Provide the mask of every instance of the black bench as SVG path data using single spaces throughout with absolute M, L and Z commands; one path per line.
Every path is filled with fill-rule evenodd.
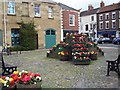
M 2 64 L 2 76 L 6 75 L 10 75 L 11 74 L 15 71 L 17 70 L 17 66 L 13 66 L 4 62 L 3 55 L 2 51 L 0 54 L 0 60 Z
M 109 76 L 109 72 L 112 71 L 118 72 L 117 73 L 120 78 L 119 64 L 120 64 L 120 54 L 119 54 L 117 59 L 113 61 L 107 60 L 105 61 L 108 63 L 107 72 L 107 76 Z

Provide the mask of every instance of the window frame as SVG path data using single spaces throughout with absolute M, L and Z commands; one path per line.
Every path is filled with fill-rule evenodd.
M 19 31 L 21 29 L 16 28 L 11 28 L 11 45 L 14 46 L 21 44 L 20 43 L 20 37 L 19 34 L 20 36 Z M 15 42 L 14 44 L 12 43 Z M 14 41 L 13 42 L 13 40 L 14 40 Z M 17 42 L 18 42 L 18 43 L 17 44 Z
M 7 10 L 9 10 L 7 11 L 7 14 L 9 14 L 9 15 L 15 15 L 15 1 L 8 1 Z M 12 6 L 12 4 L 11 4 L 11 6 L 9 6 L 10 3 L 14 3 L 14 4 L 13 4 L 14 6 Z M 13 13 L 9 12 L 12 11 L 10 9 L 13 9 Z M 12 7 L 11 7 L 12 6 Z
M 53 15 L 54 10 L 53 12 L 53 7 L 52 6 L 48 6 L 48 17 L 49 19 L 53 19 L 54 17 L 54 13 Z
M 37 17 L 41 17 L 40 6 L 40 4 L 35 4 L 34 7 L 34 16 Z M 39 14 L 37 16 L 36 14 L 36 9 L 39 9 L 37 13 Z
M 119 11 L 119 19 L 120 17 L 120 9 Z
M 116 19 L 116 13 L 117 12 L 112 12 L 112 18 L 112 19 Z M 114 14 L 115 16 L 113 17 Z
M 75 15 L 74 14 L 69 14 L 69 26 L 75 26 Z M 72 21 L 72 23 L 71 22 Z M 71 17 L 72 17 L 72 18 Z M 71 20 L 72 19 L 72 20 Z
M 94 16 L 91 16 L 91 21 L 94 21 Z
M 106 13 L 105 15 L 105 19 L 108 20 L 109 20 L 109 13 Z
M 116 20 L 112 20 L 112 25 L 112 29 L 116 29 Z M 115 23 L 115 25 L 113 25 L 114 21 Z M 115 26 L 115 27 L 114 28 L 114 26 Z
M 120 27 L 120 18 L 119 20 L 119 29 Z
M 103 29 L 103 22 L 99 22 L 99 29 Z M 102 24 L 102 25 L 101 25 Z M 102 27 L 101 27 L 102 26 Z
M 109 29 L 109 21 L 106 21 L 105 24 L 105 28 L 108 29 Z
M 100 14 L 99 16 L 99 20 L 103 20 L 103 14 Z M 101 17 L 102 17 L 102 18 L 101 19 Z
M 89 25 L 87 23 L 85 26 L 85 31 L 89 31 Z

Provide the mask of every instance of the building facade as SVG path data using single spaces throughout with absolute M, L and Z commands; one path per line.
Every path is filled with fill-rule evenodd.
M 78 34 L 79 30 L 79 23 L 80 19 L 79 21 L 79 15 L 80 11 L 68 6 L 61 3 L 59 3 L 59 4 L 61 8 L 61 39 L 63 42 L 64 37 L 65 39 L 66 33 L 73 33 L 77 32 Z
M 116 37 L 120 37 L 120 3 L 114 3 L 111 5 L 105 6 L 103 1 L 101 5 L 102 6 L 98 12 L 97 15 L 97 24 L 98 28 L 97 26 L 98 33 L 98 37 L 108 37 L 112 39 Z
M 2 3 L 0 3 L 0 46 L 2 46 L 3 41 L 2 36 L 3 38 L 2 33 Z
M 0 9 L 2 13 L 2 15 L 0 15 L 1 18 L 2 16 L 2 25 L 0 25 L 0 27 L 3 32 L 2 31 L 3 39 L 3 45 L 6 45 L 4 44 L 9 43 L 11 47 L 12 46 L 19 44 L 19 26 L 21 22 L 28 23 L 33 22 L 35 24 L 36 28 L 35 28 L 37 32 L 36 38 L 37 40 L 37 44 L 38 48 L 50 48 L 54 45 L 55 45 L 60 42 L 61 37 L 61 33 L 60 29 L 61 29 L 60 25 L 61 21 L 60 16 L 60 6 L 55 2 L 51 0 L 9 0 L 6 2 L 0 2 L 2 9 Z
M 99 9 L 100 8 L 96 8 L 94 9 L 92 5 L 89 5 L 88 8 L 88 10 L 84 11 L 83 10 L 80 14 L 80 32 L 83 33 L 84 33 L 90 36 L 90 37 L 97 38 L 97 25 L 96 27 L 97 21 L 97 12 Z

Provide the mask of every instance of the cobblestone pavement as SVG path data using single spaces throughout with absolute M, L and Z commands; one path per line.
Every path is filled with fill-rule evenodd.
M 117 57 L 118 50 L 117 49 L 109 48 L 103 48 L 105 55 L 104 57 L 99 57 L 98 60 L 94 61 L 92 61 L 90 65 L 75 65 L 71 62 L 73 61 L 61 61 L 57 59 L 49 58 L 46 57 L 46 53 L 47 51 L 46 49 L 42 49 L 33 51 L 22 52 L 22 54 L 18 54 L 14 53 L 11 55 L 10 56 L 4 55 L 4 58 L 7 63 L 10 63 L 18 66 L 18 70 L 20 71 L 24 69 L 35 73 L 40 73 L 42 77 L 42 87 L 45 88 L 118 88 L 118 78 L 116 73 L 115 72 L 111 72 L 109 77 L 106 76 L 107 65 L 106 60 L 107 59 L 113 59 Z

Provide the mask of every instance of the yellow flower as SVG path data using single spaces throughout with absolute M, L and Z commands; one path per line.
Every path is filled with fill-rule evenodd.
M 13 74 L 18 74 L 19 72 L 18 71 L 14 71 Z
M 94 54 L 94 51 L 92 51 L 91 54 Z
M 2 79 L 1 82 L 3 85 L 5 82 L 5 80 Z
M 9 82 L 10 80 L 10 82 L 13 81 L 13 78 L 10 78 Z
M 58 54 L 59 56 L 61 52 L 59 52 Z
M 2 79 L 1 77 L 0 80 L 0 84 L 2 80 Z

